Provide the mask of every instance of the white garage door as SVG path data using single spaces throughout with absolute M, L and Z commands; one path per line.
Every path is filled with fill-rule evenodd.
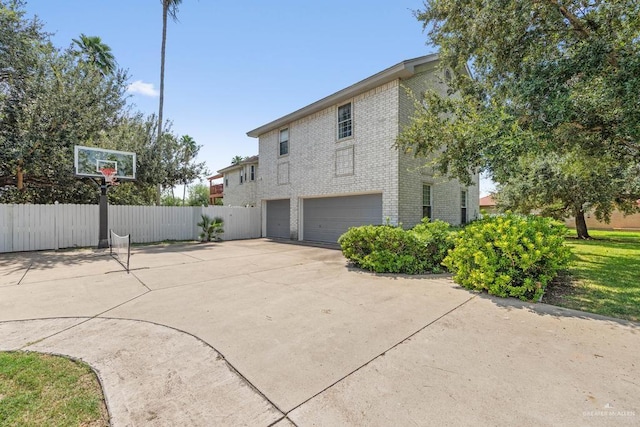
M 273 200 L 267 201 L 267 210 L 266 214 L 267 220 L 267 224 L 266 233 L 267 237 L 278 238 L 283 238 L 290 239 L 290 199 L 283 199 L 281 200 Z
M 382 194 L 371 194 L 367 195 L 306 199 L 303 203 L 303 236 L 304 240 L 313 241 L 335 243 L 342 234 L 347 231 L 349 227 L 372 224 L 378 225 L 382 223 Z

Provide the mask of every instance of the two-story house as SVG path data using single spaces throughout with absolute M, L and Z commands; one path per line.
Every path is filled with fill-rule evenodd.
M 444 220 L 453 224 L 461 224 L 477 217 L 479 193 L 477 175 L 473 186 L 465 187 L 456 180 L 435 176 L 432 169 L 424 167 L 425 159 L 417 159 L 396 149 L 393 144 L 401 130 L 410 123 L 415 101 L 407 89 L 418 97 L 428 88 L 446 92 L 446 79 L 438 69 L 438 55 L 434 54 L 402 62 L 311 104 L 248 132 L 248 136 L 259 138 L 260 179 L 257 190 L 257 201 L 262 208 L 263 236 L 334 243 L 349 227 L 367 224 L 401 223 L 408 228 L 420 222 L 423 217 Z
M 258 156 L 252 156 L 218 171 L 218 174 L 222 176 L 223 180 L 223 203 L 227 206 L 243 206 L 248 207 L 257 206 L 257 187 L 258 165 Z

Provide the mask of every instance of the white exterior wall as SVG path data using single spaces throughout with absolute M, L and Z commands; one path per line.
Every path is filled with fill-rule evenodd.
M 383 215 L 381 222 L 388 218 L 393 224 L 398 222 L 398 153 L 393 146 L 399 127 L 398 123 L 399 81 L 395 80 L 352 98 L 352 114 L 353 136 L 337 141 L 337 110 L 340 105 L 335 105 L 282 127 L 289 128 L 289 153 L 285 156 L 279 156 L 279 129 L 259 136 L 260 177 L 258 181 L 258 199 L 263 201 L 263 233 L 266 215 L 266 200 L 291 199 L 291 239 L 303 239 L 300 223 L 302 198 L 373 193 L 382 193 Z M 353 150 L 353 173 L 341 175 L 336 174 L 336 161 L 338 156 Z M 288 183 L 283 178 L 288 167 Z M 280 167 L 280 184 L 277 176 Z
M 240 176 L 241 168 L 239 168 L 223 173 L 223 202 L 224 206 L 231 206 L 250 207 L 259 206 L 257 196 L 257 180 L 259 179 L 258 170 L 258 164 L 254 164 L 256 168 L 255 181 L 250 181 L 250 175 L 249 171 L 250 165 L 243 165 L 246 169 L 246 173 L 247 181 L 240 182 Z
M 461 192 L 464 188 L 458 180 L 453 180 L 448 177 L 439 176 L 429 164 L 429 159 L 423 158 L 416 158 L 410 154 L 399 153 L 399 180 L 400 184 L 399 199 L 399 218 L 405 228 L 411 228 L 422 220 L 422 188 L 424 183 L 432 186 L 432 217 L 458 226 L 461 222 Z M 422 95 L 426 90 L 435 88 L 444 95 L 447 89 L 439 72 L 436 67 L 437 63 L 430 63 L 417 68 L 417 74 L 408 79 L 401 82 L 399 100 L 400 98 L 399 117 L 400 131 L 409 124 L 414 110 L 414 100 L 406 89 L 410 89 L 411 93 L 420 100 Z M 479 177 L 476 173 L 473 178 L 474 185 L 467 188 L 467 217 L 469 221 L 479 216 Z

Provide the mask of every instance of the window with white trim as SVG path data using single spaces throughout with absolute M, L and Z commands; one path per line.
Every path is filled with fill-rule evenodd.
M 422 205 L 422 217 L 431 220 L 432 218 L 432 196 L 431 185 L 423 184 Z
M 466 190 L 461 190 L 461 224 L 465 224 L 468 222 L 467 217 L 467 199 L 468 195 Z
M 338 107 L 338 115 L 337 119 L 338 129 L 338 139 L 342 139 L 344 138 L 351 137 L 353 129 L 352 122 L 352 103 L 348 103 Z
M 288 154 L 289 132 L 289 128 L 284 129 L 280 130 L 279 137 L 279 156 L 283 156 Z
M 250 165 L 249 176 L 249 180 L 251 181 L 255 181 L 256 176 L 256 166 L 254 165 Z
M 242 184 L 246 179 L 246 174 L 245 169 L 243 166 L 240 170 L 240 176 L 239 183 Z

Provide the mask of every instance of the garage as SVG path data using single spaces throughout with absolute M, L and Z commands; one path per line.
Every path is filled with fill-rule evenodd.
M 305 199 L 303 203 L 303 240 L 321 242 L 336 243 L 338 239 L 349 227 L 382 223 L 382 194 L 369 194 L 365 195 Z
M 266 236 L 272 238 L 283 238 L 290 239 L 290 199 L 283 199 L 281 200 L 270 200 L 266 202 Z

